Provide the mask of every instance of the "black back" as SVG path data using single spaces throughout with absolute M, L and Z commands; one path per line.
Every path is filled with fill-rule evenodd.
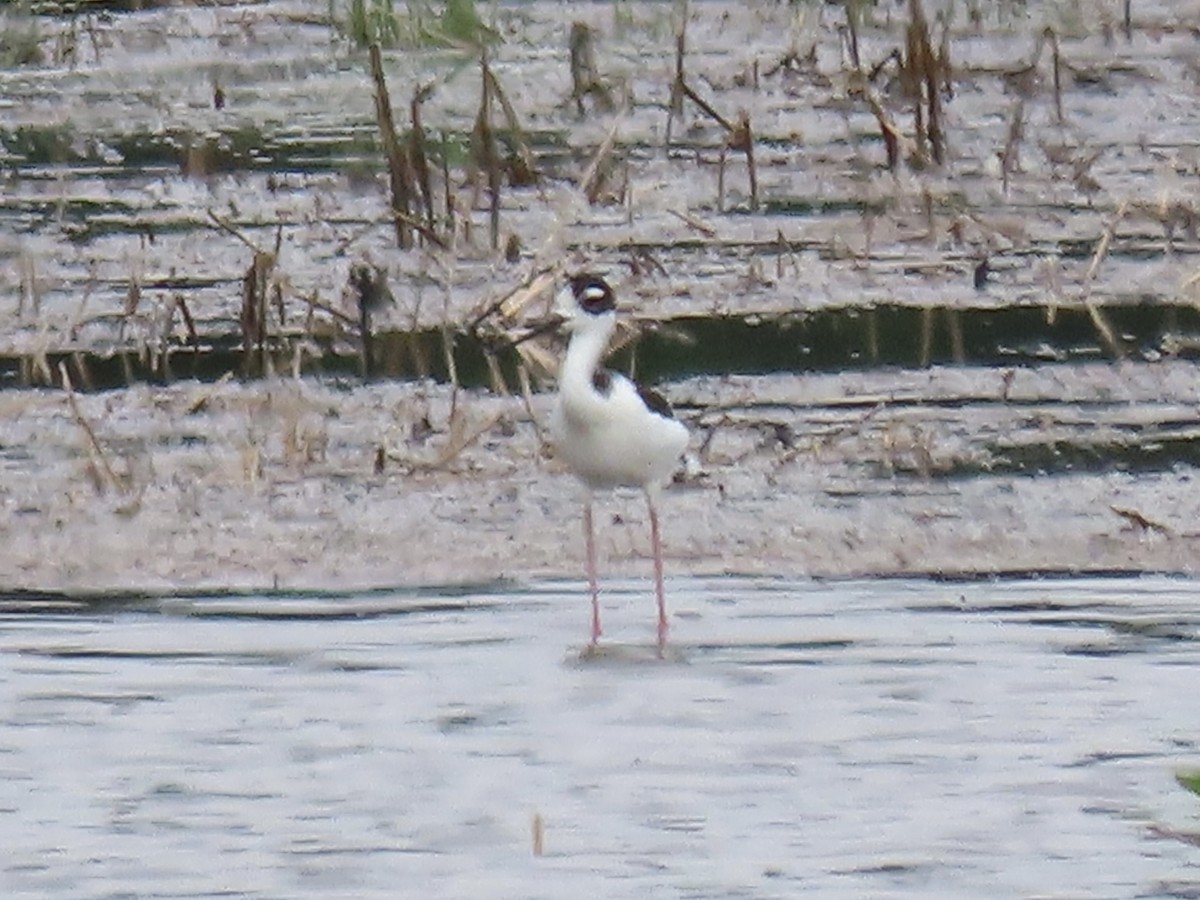
M 634 387 L 643 403 L 651 412 L 668 419 L 674 418 L 672 409 L 667 399 L 661 394 L 649 387 L 634 383 Z M 608 370 L 600 368 L 593 373 L 591 381 L 594 390 L 602 396 L 608 396 L 612 388 L 613 374 Z
M 652 389 L 641 385 L 635 385 L 640 398 L 649 410 L 667 419 L 673 418 L 673 411 L 668 401 L 663 395 Z

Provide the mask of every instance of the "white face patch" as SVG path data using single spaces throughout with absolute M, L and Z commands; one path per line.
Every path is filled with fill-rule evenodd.
M 585 301 L 594 301 L 599 300 L 605 297 L 606 292 L 603 287 L 594 284 L 587 287 L 584 291 L 581 299 Z

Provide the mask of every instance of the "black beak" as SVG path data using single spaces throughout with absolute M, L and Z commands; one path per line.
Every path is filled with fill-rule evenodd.
M 566 317 L 558 314 L 552 314 L 548 317 L 530 323 L 528 332 L 513 340 L 512 346 L 516 346 L 527 341 L 553 331 L 559 330 L 566 321 Z

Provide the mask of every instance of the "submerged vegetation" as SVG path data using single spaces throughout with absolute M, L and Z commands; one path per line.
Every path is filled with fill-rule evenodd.
M 398 8 L 395 0 L 328 0 L 328 15 L 335 28 L 358 48 L 366 49 L 375 44 L 385 49 L 435 47 L 469 47 L 496 43 L 498 34 L 483 22 L 478 13 L 474 0 L 448 0 L 439 12 L 430 0 L 404 0 L 403 8 Z
M 4 10 L 0 10 L 0 68 L 11 68 L 42 63 L 43 58 L 40 46 L 42 35 L 38 21 L 33 15 L 29 0 L 17 0 Z
M 329 0 L 329 16 L 343 34 L 361 48 L 376 44 L 391 48 L 399 45 L 404 37 L 410 37 L 409 43 L 416 43 L 415 39 L 420 33 L 420 19 L 412 17 L 412 7 L 420 8 L 424 5 L 417 2 L 409 2 L 410 14 L 402 18 L 396 9 L 394 0 L 348 0 L 342 13 L 338 8 L 338 0 Z
M 1179 784 L 1192 793 L 1200 796 L 1200 770 L 1193 770 L 1177 772 L 1176 778 Z

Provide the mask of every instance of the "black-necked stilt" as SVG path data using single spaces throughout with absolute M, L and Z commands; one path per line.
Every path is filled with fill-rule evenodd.
M 557 309 L 570 333 L 569 347 L 559 373 L 559 394 L 551 429 L 560 455 L 587 488 L 584 510 L 584 531 L 588 578 L 592 601 L 592 647 L 601 634 L 591 493 L 598 488 L 633 487 L 642 489 L 648 501 L 658 614 L 657 636 L 660 655 L 665 645 L 668 628 L 665 607 L 662 558 L 657 502 L 662 484 L 671 477 L 688 442 L 688 430 L 672 416 L 668 403 L 657 393 L 640 388 L 623 376 L 601 368 L 601 362 L 616 325 L 616 301 L 612 289 L 601 276 L 585 273 L 572 276 L 558 298 Z

